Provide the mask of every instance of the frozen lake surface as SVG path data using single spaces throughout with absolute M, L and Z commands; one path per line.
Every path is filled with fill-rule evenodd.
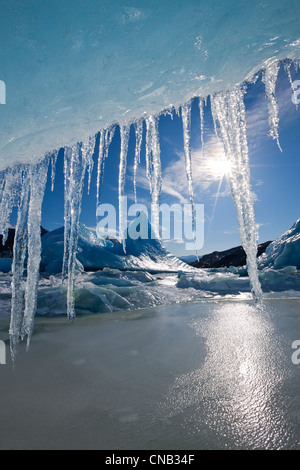
M 69 324 L 65 318 L 37 318 L 29 354 L 21 350 L 14 373 L 9 358 L 7 365 L 0 366 L 0 390 L 1 410 L 0 449 L 262 449 L 300 449 L 300 368 L 292 362 L 292 342 L 300 339 L 300 299 L 267 299 L 263 310 L 257 309 L 252 301 L 222 298 L 132 310 L 78 317 L 75 324 Z M 8 341 L 8 320 L 2 317 L 0 325 L 0 339 Z

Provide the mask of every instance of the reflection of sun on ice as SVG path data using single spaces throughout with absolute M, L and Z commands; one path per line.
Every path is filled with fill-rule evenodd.
M 230 163 L 227 159 L 224 154 L 223 155 L 219 155 L 208 160 L 208 167 L 212 177 L 213 178 L 218 179 L 216 178 L 221 178 L 230 174 L 230 167 L 231 167 Z

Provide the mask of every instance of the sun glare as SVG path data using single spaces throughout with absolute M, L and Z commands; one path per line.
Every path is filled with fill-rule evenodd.
M 230 174 L 230 163 L 226 158 L 224 155 L 212 158 L 208 161 L 209 172 L 210 170 L 212 177 L 217 179 Z

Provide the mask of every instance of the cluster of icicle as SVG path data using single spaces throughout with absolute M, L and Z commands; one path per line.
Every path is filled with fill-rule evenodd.
M 37 304 L 37 294 L 41 253 L 41 211 L 49 164 L 51 163 L 51 190 L 54 186 L 57 151 L 35 164 L 19 165 L 0 174 L 0 232 L 3 236 L 3 245 L 7 239 L 10 217 L 13 207 L 18 207 L 18 212 L 13 252 L 12 277 L 11 322 L 10 327 L 11 351 L 14 360 L 19 341 L 26 338 L 29 345 L 32 333 Z M 216 132 L 223 142 L 225 154 L 230 163 L 231 171 L 230 180 L 240 231 L 241 240 L 247 256 L 248 271 L 254 297 L 259 302 L 262 298 L 262 291 L 259 283 L 256 254 L 257 250 L 258 232 L 255 220 L 253 195 L 251 187 L 247 141 L 245 108 L 243 99 L 244 91 L 242 87 L 237 87 L 233 90 L 216 94 L 211 97 L 211 109 Z M 88 174 L 88 193 L 90 189 L 94 160 L 96 138 L 94 137 L 71 148 L 64 148 L 64 187 L 65 191 L 64 212 L 65 229 L 64 234 L 64 250 L 62 278 L 67 284 L 67 316 L 72 321 L 75 317 L 74 292 L 78 228 L 85 175 Z M 152 223 L 156 236 L 159 236 L 159 201 L 162 183 L 161 161 L 159 135 L 159 117 L 150 116 L 134 124 L 136 145 L 133 171 L 135 201 L 136 199 L 137 175 L 140 159 L 143 136 L 145 127 L 146 170 L 152 201 Z M 126 229 L 124 209 L 125 182 L 126 178 L 128 145 L 130 133 L 130 125 L 121 125 L 120 130 L 121 142 L 119 172 L 119 231 L 125 254 L 126 248 L 124 233 Z M 279 62 L 271 62 L 263 73 L 269 112 L 270 135 L 279 145 L 278 128 L 278 108 L 275 95 L 275 89 L 279 66 Z M 181 107 L 187 182 L 191 205 L 194 207 L 194 197 L 191 149 L 191 102 Z M 115 131 L 115 125 L 100 132 L 97 171 L 97 206 L 100 202 L 106 157 Z M 204 118 L 204 99 L 199 99 L 201 141 L 203 146 Z M 289 62 L 285 67 L 291 82 Z M 195 222 L 193 215 L 193 227 Z

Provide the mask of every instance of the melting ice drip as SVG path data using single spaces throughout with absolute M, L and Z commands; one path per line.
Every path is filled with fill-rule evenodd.
M 57 151 L 36 164 L 26 165 L 19 165 L 0 174 L 0 232 L 3 236 L 3 244 L 7 239 L 10 217 L 13 207 L 18 207 L 18 213 L 13 251 L 11 319 L 10 332 L 12 357 L 15 358 L 18 342 L 26 337 L 28 345 L 32 334 L 37 301 L 37 292 L 41 254 L 41 239 L 40 235 L 41 211 L 49 163 L 51 160 L 51 186 L 53 191 L 54 186 Z M 243 100 L 244 89 L 238 87 L 231 91 L 214 95 L 211 100 L 212 113 L 216 132 L 221 134 L 226 155 L 231 164 L 230 181 L 239 224 L 241 240 L 247 256 L 247 265 L 254 298 L 259 301 L 263 296 L 258 278 L 256 253 L 258 236 L 254 212 L 253 196 L 251 188 L 246 129 L 245 108 Z M 94 163 L 93 158 L 95 143 L 95 138 L 90 138 L 87 142 L 76 145 L 72 148 L 66 148 L 64 154 L 64 175 L 65 197 L 64 209 L 65 227 L 63 270 L 62 276 L 63 280 L 67 279 L 67 313 L 70 320 L 75 318 L 74 292 L 78 230 L 84 178 L 87 171 L 89 192 Z M 146 173 L 149 183 L 152 200 L 152 222 L 155 232 L 159 237 L 159 200 L 162 183 L 158 117 L 150 116 L 146 119 Z M 279 146 L 278 129 L 278 110 L 275 93 L 279 64 L 275 61 L 269 63 L 263 75 L 269 106 L 270 136 L 276 140 Z M 119 175 L 119 228 L 121 236 L 125 228 L 123 200 L 125 189 L 128 145 L 130 125 L 120 126 L 121 144 Z M 186 171 L 190 200 L 194 205 L 194 194 L 191 167 L 190 129 L 191 112 L 190 104 L 185 104 L 181 110 L 183 125 Z M 115 129 L 114 127 L 100 131 L 97 173 L 97 203 L 100 201 L 105 162 Z M 135 122 L 136 146 L 134 164 L 134 192 L 136 200 L 137 171 L 139 165 L 143 133 L 143 120 Z M 201 122 L 200 134 L 203 148 L 204 114 L 202 97 L 199 102 Z M 24 280 L 25 261 L 27 265 L 27 276 Z M 290 67 L 285 67 L 290 81 Z M 124 252 L 126 246 L 123 240 Z

